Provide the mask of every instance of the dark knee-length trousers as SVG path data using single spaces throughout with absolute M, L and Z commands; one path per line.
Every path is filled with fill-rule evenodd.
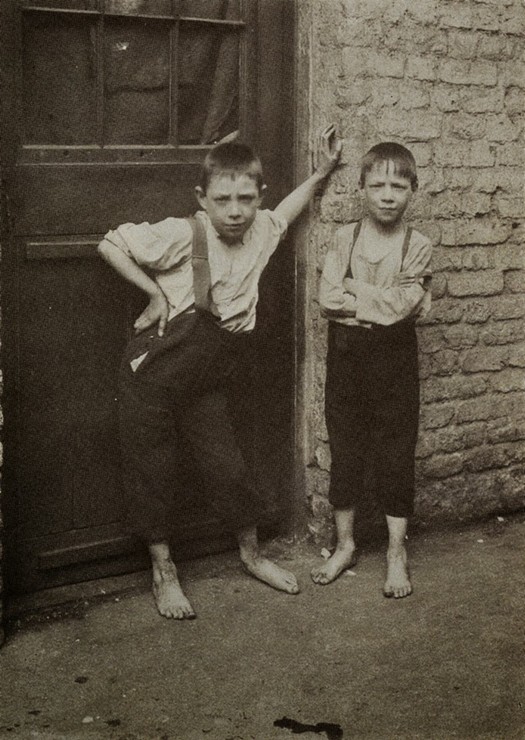
M 168 539 L 176 524 L 174 513 L 178 498 L 189 493 L 180 489 L 181 482 L 177 476 L 177 464 L 182 456 L 189 454 L 205 491 L 208 508 L 232 530 L 254 525 L 260 520 L 262 508 L 259 493 L 251 477 L 238 443 L 229 408 L 240 375 L 248 369 L 251 353 L 251 336 L 235 335 L 214 325 L 212 321 L 193 317 L 190 335 L 163 355 L 160 362 L 153 361 L 144 371 L 132 373 L 127 362 L 121 370 L 119 400 L 120 430 L 124 485 L 127 501 L 128 520 L 133 530 L 149 543 Z
M 366 483 L 369 465 L 374 483 L 373 487 L 385 514 L 396 517 L 407 517 L 413 513 L 415 448 L 417 440 L 419 411 L 418 349 L 414 321 L 405 321 L 391 326 L 366 328 L 330 322 L 329 329 L 325 402 L 326 421 L 332 460 L 329 499 L 334 508 L 354 508 L 368 495 Z

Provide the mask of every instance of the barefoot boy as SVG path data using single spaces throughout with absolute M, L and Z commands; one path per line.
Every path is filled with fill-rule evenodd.
M 171 512 L 177 484 L 172 462 L 189 446 L 215 512 L 236 531 L 241 560 L 248 573 L 275 588 L 294 595 L 299 589 L 295 576 L 260 555 L 256 527 L 261 514 L 261 501 L 235 439 L 228 410 L 228 390 L 249 359 L 250 336 L 255 324 L 259 277 L 288 228 L 338 162 L 342 144 L 334 138 L 333 125 L 323 131 L 317 146 L 318 170 L 271 211 L 260 209 L 264 189 L 261 163 L 248 146 L 234 141 L 220 144 L 206 155 L 196 196 L 201 208 L 192 227 L 187 219 L 169 218 L 155 224 L 125 224 L 105 235 L 98 252 L 121 276 L 149 295 L 149 304 L 133 325 L 137 334 L 126 350 L 120 386 L 120 418 L 124 476 L 131 522 L 148 544 L 153 573 L 153 591 L 159 614 L 174 619 L 192 619 L 196 614 L 181 588 L 169 544 Z
M 325 408 L 332 460 L 329 499 L 335 510 L 337 546 L 329 560 L 311 571 L 316 584 L 328 584 L 355 563 L 354 510 L 365 494 L 364 479 L 365 465 L 371 459 L 377 489 L 386 518 L 389 536 L 386 579 L 383 592 L 386 597 L 403 598 L 412 593 L 405 546 L 407 519 L 414 509 L 414 455 L 418 428 L 419 400 L 418 358 L 415 318 L 428 311 L 430 300 L 429 290 L 431 245 L 428 239 L 405 224 L 403 215 L 418 185 L 414 157 L 405 147 L 395 143 L 382 143 L 371 148 L 362 161 L 360 188 L 366 215 L 362 221 L 344 226 L 336 232 L 335 246 L 327 254 L 320 285 L 320 302 L 322 314 L 329 322 Z

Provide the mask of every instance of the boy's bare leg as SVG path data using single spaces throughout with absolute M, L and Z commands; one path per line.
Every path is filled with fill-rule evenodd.
M 176 567 L 171 557 L 168 543 L 164 541 L 150 544 L 149 549 L 152 563 L 153 579 L 152 590 L 159 613 L 167 618 L 180 619 L 193 619 L 196 615 L 190 603 L 183 593 L 179 581 Z
M 352 507 L 351 509 L 335 509 L 334 513 L 337 535 L 337 543 L 335 551 L 329 559 L 322 564 L 313 568 L 311 572 L 312 579 L 316 584 L 323 585 L 327 585 L 333 581 L 345 570 L 355 565 L 356 559 L 355 559 L 354 522 L 355 511 Z
M 255 526 L 241 529 L 237 534 L 241 560 L 246 570 L 252 575 L 260 580 L 277 589 L 292 594 L 297 594 L 300 590 L 295 575 L 289 571 L 284 569 L 261 555 L 259 549 L 257 530 Z
M 387 554 L 387 574 L 383 592 L 386 597 L 402 598 L 408 596 L 412 593 L 412 586 L 410 580 L 409 574 L 407 553 L 405 545 L 405 541 L 407 529 L 407 518 L 395 517 L 387 515 L 386 517 L 389 535 L 389 544 Z

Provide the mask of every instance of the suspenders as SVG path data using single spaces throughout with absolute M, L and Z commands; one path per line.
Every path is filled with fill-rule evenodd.
M 208 255 L 208 247 L 205 227 L 202 221 L 198 216 L 186 218 L 193 231 L 192 250 L 193 285 L 195 298 L 195 306 L 200 309 L 207 311 L 218 317 L 219 315 L 217 308 L 213 303 L 210 295 L 211 279 Z
M 351 257 L 361 229 L 362 223 L 361 221 L 357 221 L 354 229 L 352 243 L 350 249 L 347 271 L 344 278 L 352 278 L 351 263 Z M 407 254 L 412 232 L 412 227 L 407 227 L 405 236 L 402 247 L 402 256 L 401 267 Z

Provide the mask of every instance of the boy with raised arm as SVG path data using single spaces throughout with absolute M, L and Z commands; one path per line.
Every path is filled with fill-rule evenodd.
M 418 185 L 415 161 L 410 151 L 396 143 L 387 142 L 372 147 L 362 160 L 360 185 L 365 213 L 363 220 L 346 225 L 337 231 L 333 248 L 327 254 L 320 284 L 320 311 L 329 321 L 325 410 L 332 461 L 329 499 L 334 509 L 338 545 L 331 557 L 312 571 L 313 582 L 323 585 L 330 583 L 355 562 L 354 521 L 355 508 L 365 496 L 365 468 L 371 461 L 376 490 L 386 517 L 389 537 L 386 577 L 383 592 L 386 597 L 403 598 L 412 593 L 405 545 L 408 517 L 412 514 L 414 499 L 414 458 L 418 429 L 419 401 L 418 353 L 415 319 L 428 311 L 430 300 L 429 292 L 431 245 L 427 238 L 407 225 L 402 217 Z
M 260 209 L 265 188 L 261 163 L 248 146 L 235 141 L 219 144 L 206 155 L 196 193 L 200 208 L 192 225 L 187 219 L 169 218 L 155 224 L 125 224 L 105 235 L 98 252 L 121 276 L 149 295 L 149 303 L 134 325 L 137 336 L 126 349 L 120 384 L 120 424 L 124 477 L 131 522 L 148 544 L 153 573 L 153 593 L 159 613 L 167 618 L 192 619 L 196 612 L 182 591 L 170 550 L 172 508 L 177 486 L 172 463 L 188 446 L 206 488 L 211 508 L 236 532 L 242 564 L 250 574 L 275 588 L 294 595 L 300 590 L 295 576 L 262 556 L 258 546 L 257 525 L 262 513 L 260 496 L 235 439 L 228 407 L 228 390 L 249 361 L 251 333 L 255 325 L 258 286 L 262 271 L 292 222 L 297 217 L 338 162 L 342 143 L 335 139 L 333 125 L 322 131 L 317 145 L 317 170 L 272 211 Z

